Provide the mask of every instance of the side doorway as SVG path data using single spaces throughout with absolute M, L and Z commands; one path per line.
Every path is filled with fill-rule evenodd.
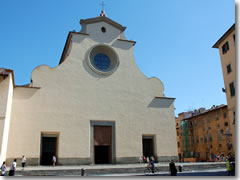
M 148 157 L 149 157 L 153 156 L 157 162 L 157 160 L 155 148 L 155 136 L 153 135 L 144 135 L 142 136 L 143 156 Z
M 58 134 L 41 134 L 40 157 L 40 165 L 52 165 L 52 160 L 53 156 L 55 156 L 57 157 L 58 138 Z

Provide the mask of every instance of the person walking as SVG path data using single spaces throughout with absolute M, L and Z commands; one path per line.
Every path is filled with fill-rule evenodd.
M 1 167 L 1 176 L 6 176 L 6 162 L 4 161 Z
M 138 160 L 138 161 L 140 164 L 143 163 L 143 159 L 141 155 Z
M 23 171 L 26 163 L 26 158 L 23 154 L 22 159 L 22 169 Z
M 170 163 L 169 162 L 169 167 L 170 175 L 173 176 L 177 176 L 177 169 L 174 162 L 173 161 L 172 159 Z
M 150 162 L 152 173 L 154 173 L 154 166 L 155 168 L 154 161 L 154 157 L 152 155 L 150 158 Z
M 57 165 L 56 164 L 56 157 L 54 155 L 52 159 L 53 166 Z
M 15 174 L 17 164 L 17 160 L 15 158 L 11 165 L 9 173 L 9 176 L 14 176 Z
M 146 163 L 146 158 L 147 157 L 143 156 L 143 163 Z
M 226 160 L 227 160 L 226 163 L 226 167 L 228 175 L 229 176 L 233 176 L 233 169 L 232 162 L 231 162 L 229 157 L 227 155 Z
M 148 156 L 146 159 L 147 163 L 147 167 L 150 168 L 150 161 Z
M 217 160 L 217 156 L 218 155 L 214 154 L 214 159 L 215 163 Z

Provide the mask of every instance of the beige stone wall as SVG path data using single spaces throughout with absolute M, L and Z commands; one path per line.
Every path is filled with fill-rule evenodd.
M 101 121 L 115 121 L 116 127 L 116 157 L 139 157 L 142 153 L 142 135 L 156 135 L 156 156 L 177 156 L 177 150 L 174 108 L 172 103 L 173 99 L 157 99 L 158 103 L 163 104 L 163 107 L 151 107 L 151 103 L 155 97 L 163 97 L 163 92 L 164 88 L 162 82 L 156 78 L 146 78 L 139 69 L 136 64 L 133 55 L 133 47 L 131 43 L 117 40 L 120 36 L 120 31 L 108 24 L 102 22 L 88 25 L 86 29 L 90 35 L 73 34 L 71 41 L 71 48 L 68 56 L 63 63 L 53 69 L 46 66 L 38 66 L 32 73 L 33 86 L 41 89 L 33 88 L 19 87 L 15 88 L 14 93 L 13 107 L 8 150 L 8 158 L 20 157 L 24 154 L 28 158 L 40 158 L 40 142 L 41 132 L 54 132 L 59 133 L 58 158 L 90 158 L 90 120 Z M 112 47 L 119 57 L 119 66 L 113 74 L 106 76 L 97 74 L 90 69 L 87 63 L 87 56 L 89 49 L 98 44 L 104 44 Z M 100 37 L 101 33 L 101 26 L 106 27 L 106 34 Z

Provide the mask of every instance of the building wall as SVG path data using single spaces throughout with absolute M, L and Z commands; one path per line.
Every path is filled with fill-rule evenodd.
M 176 117 L 176 127 L 177 139 L 178 155 L 179 161 L 182 162 L 183 160 L 183 147 L 182 143 L 181 128 L 181 122 L 184 118 L 184 114 L 182 113 L 177 116 L 179 117 Z
M 192 155 L 183 158 L 195 158 L 196 161 L 214 161 L 214 155 L 219 155 L 223 154 L 225 156 L 229 154 L 229 153 L 233 154 L 234 152 L 233 148 L 229 148 L 228 143 L 232 144 L 232 138 L 229 134 L 230 130 L 230 123 L 227 106 L 216 106 L 208 110 L 203 113 L 181 120 L 185 122 L 188 127 L 188 133 L 181 136 L 186 136 L 186 134 L 189 136 L 189 142 L 190 148 L 188 149 Z M 184 152 L 184 144 L 182 148 Z M 183 129 L 181 129 L 182 133 L 183 134 Z
M 232 83 L 233 82 L 236 89 L 236 63 L 235 50 L 235 46 L 236 44 L 234 39 L 235 33 L 235 26 L 234 28 L 229 30 L 230 32 L 226 37 L 225 35 L 218 46 L 221 62 L 222 67 L 222 71 L 224 80 L 224 86 L 225 86 L 227 102 L 229 111 L 230 125 L 230 131 L 233 137 L 233 143 L 234 141 L 235 142 L 235 115 L 234 117 L 235 111 L 235 96 L 231 96 L 230 89 L 230 83 Z M 222 48 L 223 46 L 227 41 L 229 45 L 229 50 L 225 53 L 223 53 Z M 229 74 L 227 71 L 227 67 L 230 63 L 231 67 L 231 71 L 232 70 Z M 235 147 L 235 143 L 234 144 L 234 148 Z M 237 92 L 238 91 L 234 92 L 237 93 Z
M 46 134 L 58 134 L 59 140 L 57 157 L 59 162 L 63 162 L 63 164 L 89 164 L 91 157 L 90 146 L 92 146 L 90 136 L 91 132 L 90 121 L 115 122 L 116 130 L 115 135 L 117 163 L 130 162 L 136 162 L 138 157 L 142 154 L 142 135 L 154 135 L 156 140 L 155 154 L 160 161 L 168 160 L 177 156 L 176 136 L 174 114 L 173 100 L 164 98 L 163 92 L 164 88 L 162 82 L 156 78 L 146 78 L 139 69 L 136 64 L 133 55 L 133 46 L 129 42 L 116 40 L 120 37 L 116 35 L 116 28 L 101 21 L 101 23 L 91 24 L 86 28 L 90 35 L 85 35 L 74 33 L 73 32 L 70 45 L 69 54 L 63 63 L 53 69 L 46 66 L 40 66 L 33 70 L 32 75 L 32 87 L 16 87 L 14 91 L 13 106 L 8 150 L 7 157 L 9 160 L 13 158 L 20 158 L 24 154 L 32 164 L 39 164 L 41 133 Z M 109 46 L 117 53 L 119 60 L 119 66 L 115 72 L 108 76 L 100 75 L 92 71 L 87 64 L 87 60 L 89 49 L 98 44 L 104 44 Z M 99 32 L 102 26 L 106 27 L 106 33 L 111 33 L 99 39 Z
M 230 123 L 228 113 L 227 106 L 224 106 L 224 107 L 216 109 L 195 117 L 191 118 L 192 126 L 193 126 L 194 142 L 194 152 L 196 153 L 200 153 L 200 157 L 197 157 L 198 160 L 205 161 L 213 161 L 214 159 L 214 155 L 219 155 L 224 154 L 224 156 L 228 155 L 228 153 L 233 153 L 233 149 L 228 149 L 227 143 L 228 145 L 229 141 L 232 145 L 232 140 L 230 136 L 228 135 L 229 133 L 229 129 Z M 196 142 L 197 136 L 199 137 L 199 141 L 198 143 Z M 225 112 L 226 116 L 223 116 Z

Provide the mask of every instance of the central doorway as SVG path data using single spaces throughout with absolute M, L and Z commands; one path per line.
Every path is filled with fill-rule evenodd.
M 98 125 L 94 126 L 94 160 L 95 164 L 110 164 L 112 161 L 112 155 L 111 151 L 112 143 L 112 127 L 110 126 L 96 126 Z
M 102 121 L 90 120 L 90 162 L 93 164 L 115 164 L 116 162 L 115 142 L 115 122 L 113 121 Z
M 110 150 L 111 146 L 95 146 L 95 164 L 109 164 L 110 162 L 110 155 L 111 157 Z

